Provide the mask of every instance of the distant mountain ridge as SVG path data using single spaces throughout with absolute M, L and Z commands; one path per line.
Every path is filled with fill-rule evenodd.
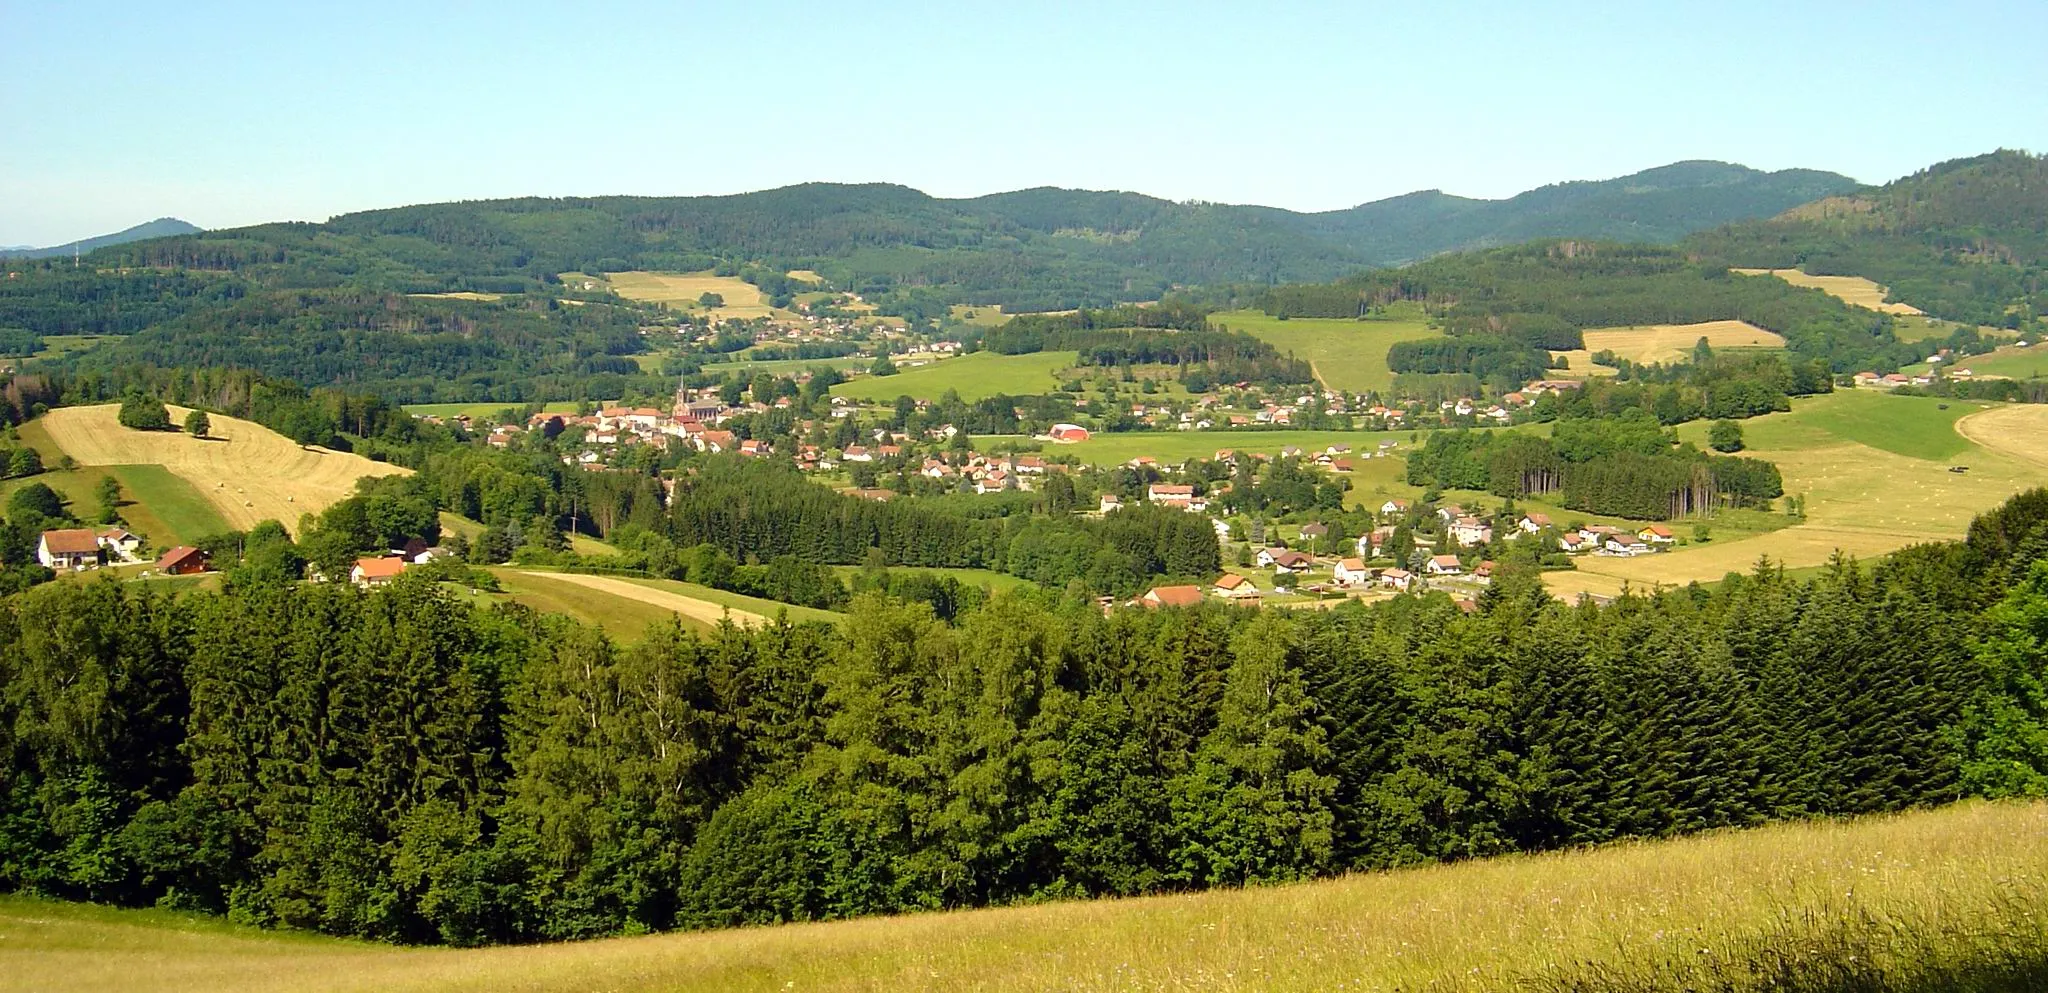
M 812 183 L 732 196 L 544 198 L 426 204 L 340 215 L 321 224 L 265 224 L 111 248 L 110 260 L 141 264 L 261 270 L 282 267 L 318 286 L 344 281 L 379 289 L 413 291 L 485 286 L 480 280 L 541 279 L 563 271 L 706 268 L 724 261 L 820 271 L 839 286 L 873 294 L 918 292 L 1016 310 L 1042 310 L 1155 298 L 1179 285 L 1316 281 L 1450 251 L 1551 236 L 1669 243 L 1700 229 L 1778 214 L 1799 204 L 1860 189 L 1849 177 L 1808 170 L 1765 172 L 1720 162 L 1683 162 L 1614 179 L 1556 184 L 1496 202 L 1420 192 L 1326 213 L 1302 213 L 1271 207 L 1171 201 L 1136 193 L 1037 188 L 964 199 L 939 199 L 901 185 Z
M 150 239 L 200 233 L 203 229 L 180 219 L 169 217 L 163 217 L 113 233 L 79 240 L 61 245 L 38 248 L 34 247 L 18 247 L 0 248 L 0 258 L 40 258 L 89 253 L 97 249 Z

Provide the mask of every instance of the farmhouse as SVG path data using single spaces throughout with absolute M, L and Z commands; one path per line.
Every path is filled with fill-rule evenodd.
M 1433 575 L 1462 575 L 1462 567 L 1456 556 L 1448 555 L 1438 555 L 1430 558 L 1425 567 L 1427 573 Z
M 389 557 L 359 558 L 351 569 L 350 581 L 360 587 L 368 587 L 387 584 L 398 577 L 405 570 L 406 563 L 403 558 Z
M 190 546 L 179 546 L 166 551 L 156 563 L 156 570 L 164 575 L 179 576 L 196 574 L 206 572 L 209 566 L 207 553 Z
M 1214 590 L 1217 595 L 1233 599 L 1243 599 L 1260 597 L 1261 593 L 1251 580 L 1246 577 L 1232 573 L 1226 573 L 1215 582 Z
M 1652 524 L 1641 529 L 1638 533 L 1638 537 L 1644 541 L 1653 544 L 1671 544 L 1675 542 L 1675 537 L 1672 531 L 1667 526 L 1659 524 Z
M 1151 502 L 1164 506 L 1200 511 L 1205 508 L 1206 502 L 1196 497 L 1193 486 L 1189 485 L 1153 484 L 1148 487 L 1147 497 Z
M 1343 558 L 1337 564 L 1334 571 L 1334 581 L 1340 586 L 1351 586 L 1364 585 L 1372 580 L 1371 572 L 1362 560 L 1357 558 Z
M 1452 537 L 1460 546 L 1469 547 L 1487 543 L 1493 539 L 1493 531 L 1490 525 L 1474 517 L 1461 516 L 1451 525 L 1450 532 Z
M 1316 561 L 1313 556 L 1298 550 L 1282 548 L 1267 548 L 1260 552 L 1257 559 L 1259 566 L 1273 568 L 1276 572 L 1285 574 L 1314 568 Z
M 1192 585 L 1178 585 L 1152 588 L 1139 601 L 1148 608 L 1191 606 L 1199 603 L 1203 595 L 1200 587 Z
M 42 532 L 37 552 L 37 561 L 46 567 L 57 570 L 95 568 L 99 565 L 100 543 L 97 535 L 89 529 L 61 529 Z

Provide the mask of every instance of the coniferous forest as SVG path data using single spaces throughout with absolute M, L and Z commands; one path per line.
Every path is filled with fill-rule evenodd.
M 2048 602 L 2048 491 L 2032 491 L 1977 520 L 1965 542 L 1916 547 L 1867 569 L 1844 561 L 1806 581 L 1771 570 L 1598 607 L 1558 604 L 1529 576 L 1503 575 L 1469 614 L 1440 594 L 1314 613 L 1224 608 L 1101 611 L 1091 599 L 1047 593 L 1004 594 L 945 623 L 926 606 L 864 596 L 842 626 L 787 624 L 701 636 L 670 628 L 628 648 L 571 621 L 507 606 L 482 613 L 418 577 L 375 592 L 236 574 L 223 593 L 168 594 L 110 582 L 48 584 L 0 604 L 0 886 L 105 902 L 202 908 L 235 920 L 413 942 L 507 942 L 1231 885 L 1943 802 L 1965 796 L 2048 793 L 2040 643 Z

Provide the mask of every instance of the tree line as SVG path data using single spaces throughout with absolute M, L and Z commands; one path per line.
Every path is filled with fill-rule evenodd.
M 1506 572 L 1468 614 L 1440 594 L 1305 613 L 1223 607 L 1101 612 L 1091 600 L 1045 592 L 1002 595 L 945 623 L 927 606 L 864 595 L 841 626 L 784 623 L 696 635 L 670 625 L 625 648 L 596 630 L 510 606 L 480 612 L 419 577 L 376 592 L 239 578 L 221 592 L 177 595 L 118 581 L 51 584 L 0 602 L 0 887 L 64 897 L 207 910 L 240 922 L 413 942 L 525 941 L 1089 896 L 1161 893 L 1942 803 L 1962 796 L 2048 793 L 2039 635 L 2048 607 L 2048 491 L 2034 491 L 1977 520 L 1966 542 L 1913 548 L 1867 568 L 1843 561 L 1805 581 L 1765 566 L 1722 583 L 1574 608 L 1547 597 L 1533 576 Z

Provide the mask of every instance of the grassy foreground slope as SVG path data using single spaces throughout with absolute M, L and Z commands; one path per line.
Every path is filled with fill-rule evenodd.
M 1939 810 L 1843 823 L 1814 822 L 1596 850 L 1438 866 L 1285 887 L 485 950 L 411 949 L 258 931 L 161 911 L 122 911 L 0 897 L 0 988 L 81 991 L 147 987 L 166 991 L 394 991 L 1155 990 L 1895 990 L 2025 990 L 2048 978 L 2048 938 L 2039 921 L 2048 904 L 2048 805 L 1970 803 Z

